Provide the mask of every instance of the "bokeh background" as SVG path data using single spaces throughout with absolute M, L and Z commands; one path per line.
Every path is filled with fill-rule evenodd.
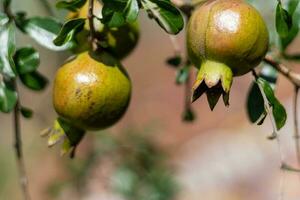
M 33 200 L 186 200 L 275 200 L 283 191 L 285 199 L 296 200 L 300 199 L 300 179 L 297 173 L 281 172 L 278 148 L 276 142 L 267 139 L 273 130 L 267 120 L 263 126 L 252 125 L 248 120 L 245 107 L 248 90 L 252 80 L 251 74 L 234 80 L 231 96 L 231 104 L 228 109 L 219 103 L 213 113 L 209 109 L 206 98 L 202 98 L 192 105 L 197 114 L 197 119 L 192 123 L 183 123 L 181 119 L 184 102 L 184 87 L 175 85 L 175 70 L 165 64 L 166 59 L 175 53 L 168 36 L 143 13 L 139 16 L 141 36 L 137 49 L 122 62 L 130 74 L 133 84 L 133 96 L 128 112 L 117 125 L 104 131 L 87 134 L 78 149 L 77 157 L 73 160 L 59 156 L 59 148 L 47 149 L 46 140 L 39 136 L 40 131 L 51 125 L 56 116 L 52 107 L 51 96 L 52 81 L 56 70 L 67 57 L 67 53 L 55 53 L 41 47 L 28 38 L 21 35 L 16 39 L 20 46 L 32 44 L 39 50 L 41 57 L 41 65 L 39 70 L 49 78 L 50 82 L 47 90 L 37 93 L 21 88 L 21 100 L 23 105 L 30 107 L 34 110 L 34 117 L 30 120 L 22 120 L 22 135 L 30 190 Z M 0 200 L 22 200 L 18 182 L 18 177 L 13 149 L 12 116 L 3 114 L 0 117 L 1 132 L 0 137 Z M 286 108 L 289 116 L 287 124 L 279 133 L 286 162 L 297 167 L 293 139 L 292 110 L 293 86 L 280 75 L 276 93 Z M 49 15 L 39 0 L 13 0 L 13 10 L 26 10 L 30 16 L 41 15 Z M 277 1 L 266 1 L 252 0 L 253 5 L 261 11 L 268 23 L 270 29 L 274 34 L 274 9 Z M 299 46 L 300 42 L 298 38 L 288 50 L 292 52 L 300 52 Z M 184 32 L 177 37 L 180 44 L 184 50 Z M 56 15 L 62 19 L 65 13 L 57 11 Z M 294 63 L 288 63 L 296 71 L 299 66 Z

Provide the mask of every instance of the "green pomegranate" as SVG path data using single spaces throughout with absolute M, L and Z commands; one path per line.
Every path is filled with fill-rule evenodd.
M 114 56 L 119 59 L 121 59 L 129 55 L 137 45 L 139 38 L 139 27 L 137 22 L 127 24 L 120 27 L 114 28 L 109 28 L 103 25 L 98 19 L 94 19 L 94 23 L 96 31 L 97 36 L 100 38 L 102 43 L 106 43 L 106 49 Z M 90 29 L 89 24 L 87 19 L 84 28 L 84 30 L 77 34 L 77 40 L 78 44 L 73 50 L 74 53 L 80 53 L 86 51 L 90 49 L 90 43 L 88 42 L 88 38 L 90 34 Z M 79 18 L 87 18 L 88 12 L 88 1 L 83 7 L 76 12 L 72 12 L 68 14 L 67 19 Z M 102 4 L 95 0 L 94 5 L 94 15 L 101 19 L 102 16 Z
M 64 64 L 57 72 L 54 83 L 53 92 L 53 101 L 54 107 L 59 116 L 73 126 L 85 130 L 98 130 L 106 128 L 116 123 L 124 114 L 127 109 L 130 100 L 131 92 L 131 82 L 125 70 L 116 59 L 104 52 L 98 52 L 94 53 L 90 52 L 83 52 L 73 59 Z
M 269 37 L 266 25 L 262 17 L 256 9 L 242 0 L 209 0 L 194 11 L 189 21 L 187 29 L 187 47 L 190 59 L 199 70 L 196 82 L 193 87 L 193 91 L 192 100 L 194 101 L 200 97 L 203 93 L 207 94 L 208 100 L 212 110 L 222 94 L 225 105 L 229 105 L 229 94 L 233 79 L 233 76 L 240 76 L 246 74 L 258 65 L 264 57 L 268 49 Z

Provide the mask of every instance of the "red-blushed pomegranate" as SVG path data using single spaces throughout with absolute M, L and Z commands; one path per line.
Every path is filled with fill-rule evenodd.
M 241 0 L 209 0 L 194 11 L 189 21 L 187 29 L 187 47 L 190 59 L 199 70 L 196 82 L 193 87 L 193 93 L 192 100 L 194 101 L 200 97 L 203 93 L 207 94 L 208 100 L 212 110 L 222 94 L 225 105 L 229 105 L 229 94 L 232 82 L 234 76 L 240 76 L 246 74 L 258 65 L 264 57 L 268 49 L 269 38 L 267 28 L 263 19 L 257 10 L 247 3 Z

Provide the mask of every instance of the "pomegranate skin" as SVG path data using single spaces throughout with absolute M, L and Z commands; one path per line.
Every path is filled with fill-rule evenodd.
M 223 63 L 231 68 L 234 76 L 239 76 L 248 72 L 259 64 L 264 57 L 268 49 L 269 39 L 268 31 L 265 22 L 257 10 L 249 4 L 241 0 L 209 0 L 194 11 L 188 24 L 187 31 L 187 46 L 190 59 L 195 64 L 197 68 L 200 68 L 203 61 L 209 60 Z

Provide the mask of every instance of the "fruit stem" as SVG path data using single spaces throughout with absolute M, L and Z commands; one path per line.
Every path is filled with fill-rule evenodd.
M 90 39 L 93 50 L 94 52 L 97 48 L 97 43 L 96 32 L 94 22 L 94 11 L 93 13 L 94 7 L 94 0 L 89 0 L 88 14 L 88 18 L 90 29 Z

